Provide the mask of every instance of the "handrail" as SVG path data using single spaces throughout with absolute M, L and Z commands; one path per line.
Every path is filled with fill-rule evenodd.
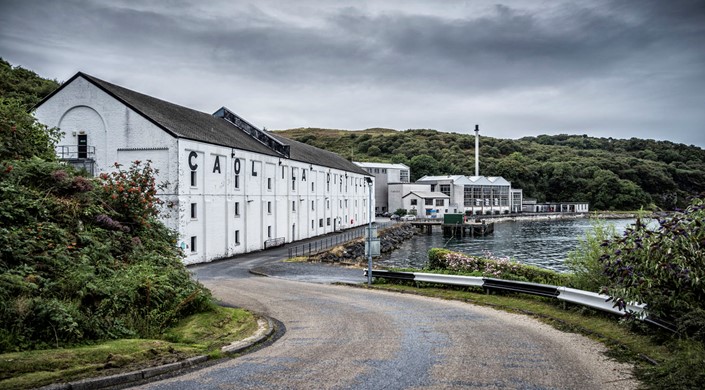
M 674 326 L 668 322 L 648 315 L 645 304 L 628 303 L 624 310 L 620 310 L 609 296 L 602 294 L 565 287 L 517 281 L 480 277 L 410 272 L 401 272 L 382 270 L 372 270 L 372 276 L 380 278 L 432 283 L 468 287 L 481 287 L 486 290 L 498 290 L 509 291 L 554 298 L 567 302 L 581 305 L 621 316 L 632 315 L 641 320 L 672 332 L 676 331 Z M 367 276 L 368 269 L 364 269 L 364 276 Z
M 55 149 L 56 154 L 58 158 L 63 160 L 76 159 L 87 158 L 91 159 L 95 157 L 95 147 L 87 145 L 57 145 Z

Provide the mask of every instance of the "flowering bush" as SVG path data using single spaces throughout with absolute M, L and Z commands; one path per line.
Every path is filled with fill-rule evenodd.
M 516 274 L 519 270 L 521 266 L 519 263 L 513 262 L 507 257 L 496 257 L 489 252 L 485 252 L 485 257 L 483 258 L 456 253 L 451 252 L 445 255 L 446 268 L 453 271 L 478 272 L 487 277 L 501 278 L 504 274 Z
M 101 174 L 100 179 L 103 186 L 103 190 L 108 196 L 109 206 L 122 217 L 121 223 L 136 228 L 149 227 L 149 218 L 159 215 L 159 206 L 163 204 L 162 200 L 157 197 L 157 191 L 165 187 L 167 183 L 156 185 L 155 175 L 159 172 L 150 165 L 152 161 L 148 160 L 144 163 L 136 159 L 127 171 L 123 170 L 121 164 L 115 163 L 116 171 Z

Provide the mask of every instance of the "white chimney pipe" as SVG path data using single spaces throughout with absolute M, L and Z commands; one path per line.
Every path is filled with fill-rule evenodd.
M 479 125 L 476 125 L 475 130 L 475 176 L 479 176 Z

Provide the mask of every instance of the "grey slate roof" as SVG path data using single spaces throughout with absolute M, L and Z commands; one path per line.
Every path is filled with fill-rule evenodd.
M 84 73 L 79 72 L 37 105 L 39 106 L 49 99 L 66 85 L 70 84 L 76 77 L 82 77 L 135 111 L 157 126 L 175 137 L 193 140 L 284 158 L 280 155 L 226 120 L 215 116 L 155 98 L 102 80 Z M 290 159 L 306 163 L 343 170 L 369 176 L 369 173 L 337 154 L 266 132 L 283 143 L 291 145 L 290 154 Z

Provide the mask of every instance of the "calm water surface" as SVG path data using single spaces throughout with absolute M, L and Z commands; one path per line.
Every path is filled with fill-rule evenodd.
M 515 261 L 560 271 L 568 271 L 563 263 L 569 252 L 577 247 L 579 240 L 592 227 L 590 219 L 571 220 L 503 222 L 495 224 L 495 232 L 489 236 L 473 238 L 469 237 L 457 238 L 444 237 L 438 226 L 431 235 L 420 234 L 405 242 L 401 248 L 379 260 L 380 265 L 388 267 L 406 267 L 423 268 L 427 261 L 427 253 L 430 248 L 441 247 L 472 255 L 484 255 L 488 252 L 497 257 L 508 257 Z M 622 233 L 626 227 L 636 221 L 633 219 L 608 220 Z

